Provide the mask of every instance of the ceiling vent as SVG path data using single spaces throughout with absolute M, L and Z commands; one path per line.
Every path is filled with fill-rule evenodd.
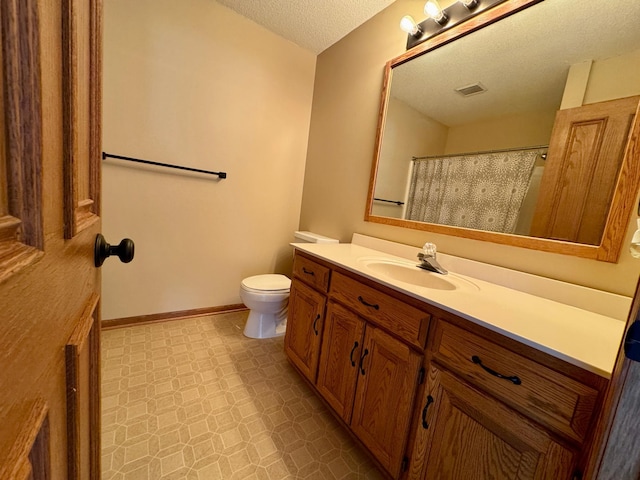
M 455 89 L 456 92 L 465 97 L 466 97 L 486 92 L 487 88 L 479 82 L 473 84 L 461 87 Z

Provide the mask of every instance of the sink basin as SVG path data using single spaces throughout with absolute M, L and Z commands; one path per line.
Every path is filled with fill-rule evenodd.
M 418 268 L 416 263 L 398 261 L 390 259 L 372 258 L 364 258 L 359 260 L 367 269 L 376 274 L 396 281 L 430 289 L 443 290 L 454 290 L 467 288 L 478 289 L 476 285 L 454 274 L 443 275 Z

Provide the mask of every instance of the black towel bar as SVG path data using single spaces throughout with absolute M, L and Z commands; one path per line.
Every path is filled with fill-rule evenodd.
M 374 198 L 374 201 L 384 202 L 388 203 L 392 203 L 397 205 L 399 206 L 404 205 L 404 202 L 400 201 L 383 199 L 379 198 Z
M 212 175 L 217 175 L 221 179 L 227 178 L 227 172 L 216 172 L 205 170 L 193 168 L 170 164 L 157 162 L 146 160 L 138 159 L 130 157 L 123 156 L 110 154 L 103 152 L 102 155 L 102 159 L 112 158 L 122 160 L 157 166 L 177 169 Z

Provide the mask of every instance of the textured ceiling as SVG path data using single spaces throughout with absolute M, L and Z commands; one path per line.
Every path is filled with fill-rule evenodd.
M 339 40 L 395 1 L 396 0 L 216 0 L 221 4 L 252 20 L 273 32 L 289 40 L 306 49 L 318 54 Z

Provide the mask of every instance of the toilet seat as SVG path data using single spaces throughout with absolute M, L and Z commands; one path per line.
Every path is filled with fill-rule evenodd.
M 241 288 L 246 291 L 267 294 L 274 294 L 285 293 L 290 290 L 291 280 L 284 275 L 278 274 L 265 274 L 248 277 L 241 281 Z

